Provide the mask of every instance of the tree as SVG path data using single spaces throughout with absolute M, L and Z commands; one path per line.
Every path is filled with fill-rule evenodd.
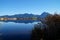
M 51 15 L 46 18 L 46 23 L 48 27 L 47 28 L 44 35 L 44 39 L 47 40 L 56 40 L 60 39 L 60 15 L 56 14 L 52 15 Z

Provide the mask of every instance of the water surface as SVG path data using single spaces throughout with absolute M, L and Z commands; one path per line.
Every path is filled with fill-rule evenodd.
M 16 22 L 0 22 L 0 30 L 1 34 L 0 32 L 0 38 L 2 38 L 2 40 L 30 40 L 31 34 L 31 32 L 34 27 L 34 25 L 38 23 L 38 22 L 26 23 L 22 23 L 18 22 L 20 23 Z

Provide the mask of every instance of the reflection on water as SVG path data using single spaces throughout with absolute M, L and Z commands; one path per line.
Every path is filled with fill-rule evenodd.
M 3 40 L 30 40 L 31 32 L 34 27 L 34 24 L 39 23 L 36 21 L 1 21 L 0 23 L 1 27 L 0 25 L 1 28 L 0 31 L 2 34 L 2 36 L 0 38 L 2 37 Z M 26 25 L 26 23 L 27 23 L 27 24 Z
M 0 21 L 1 22 L 9 22 L 20 23 L 30 23 L 37 22 L 39 21 L 33 20 L 14 20 L 16 21 L 12 20 L 5 21 L 7 20 L 3 21 Z

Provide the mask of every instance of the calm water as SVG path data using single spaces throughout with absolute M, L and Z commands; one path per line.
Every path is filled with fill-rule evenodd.
M 20 23 L 16 22 L 18 23 L 14 22 L 0 22 L 0 40 L 30 40 L 31 34 L 31 32 L 34 27 L 34 25 L 38 23 L 38 22 L 26 23 Z

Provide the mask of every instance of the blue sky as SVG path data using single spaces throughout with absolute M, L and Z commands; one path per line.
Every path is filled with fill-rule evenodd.
M 30 13 L 34 14 L 38 14 L 39 15 L 44 12 L 48 12 L 52 14 L 53 13 L 55 12 L 60 13 L 60 0 L 0 0 L 0 15 L 8 15 L 21 14 L 27 13 L 32 14 Z

